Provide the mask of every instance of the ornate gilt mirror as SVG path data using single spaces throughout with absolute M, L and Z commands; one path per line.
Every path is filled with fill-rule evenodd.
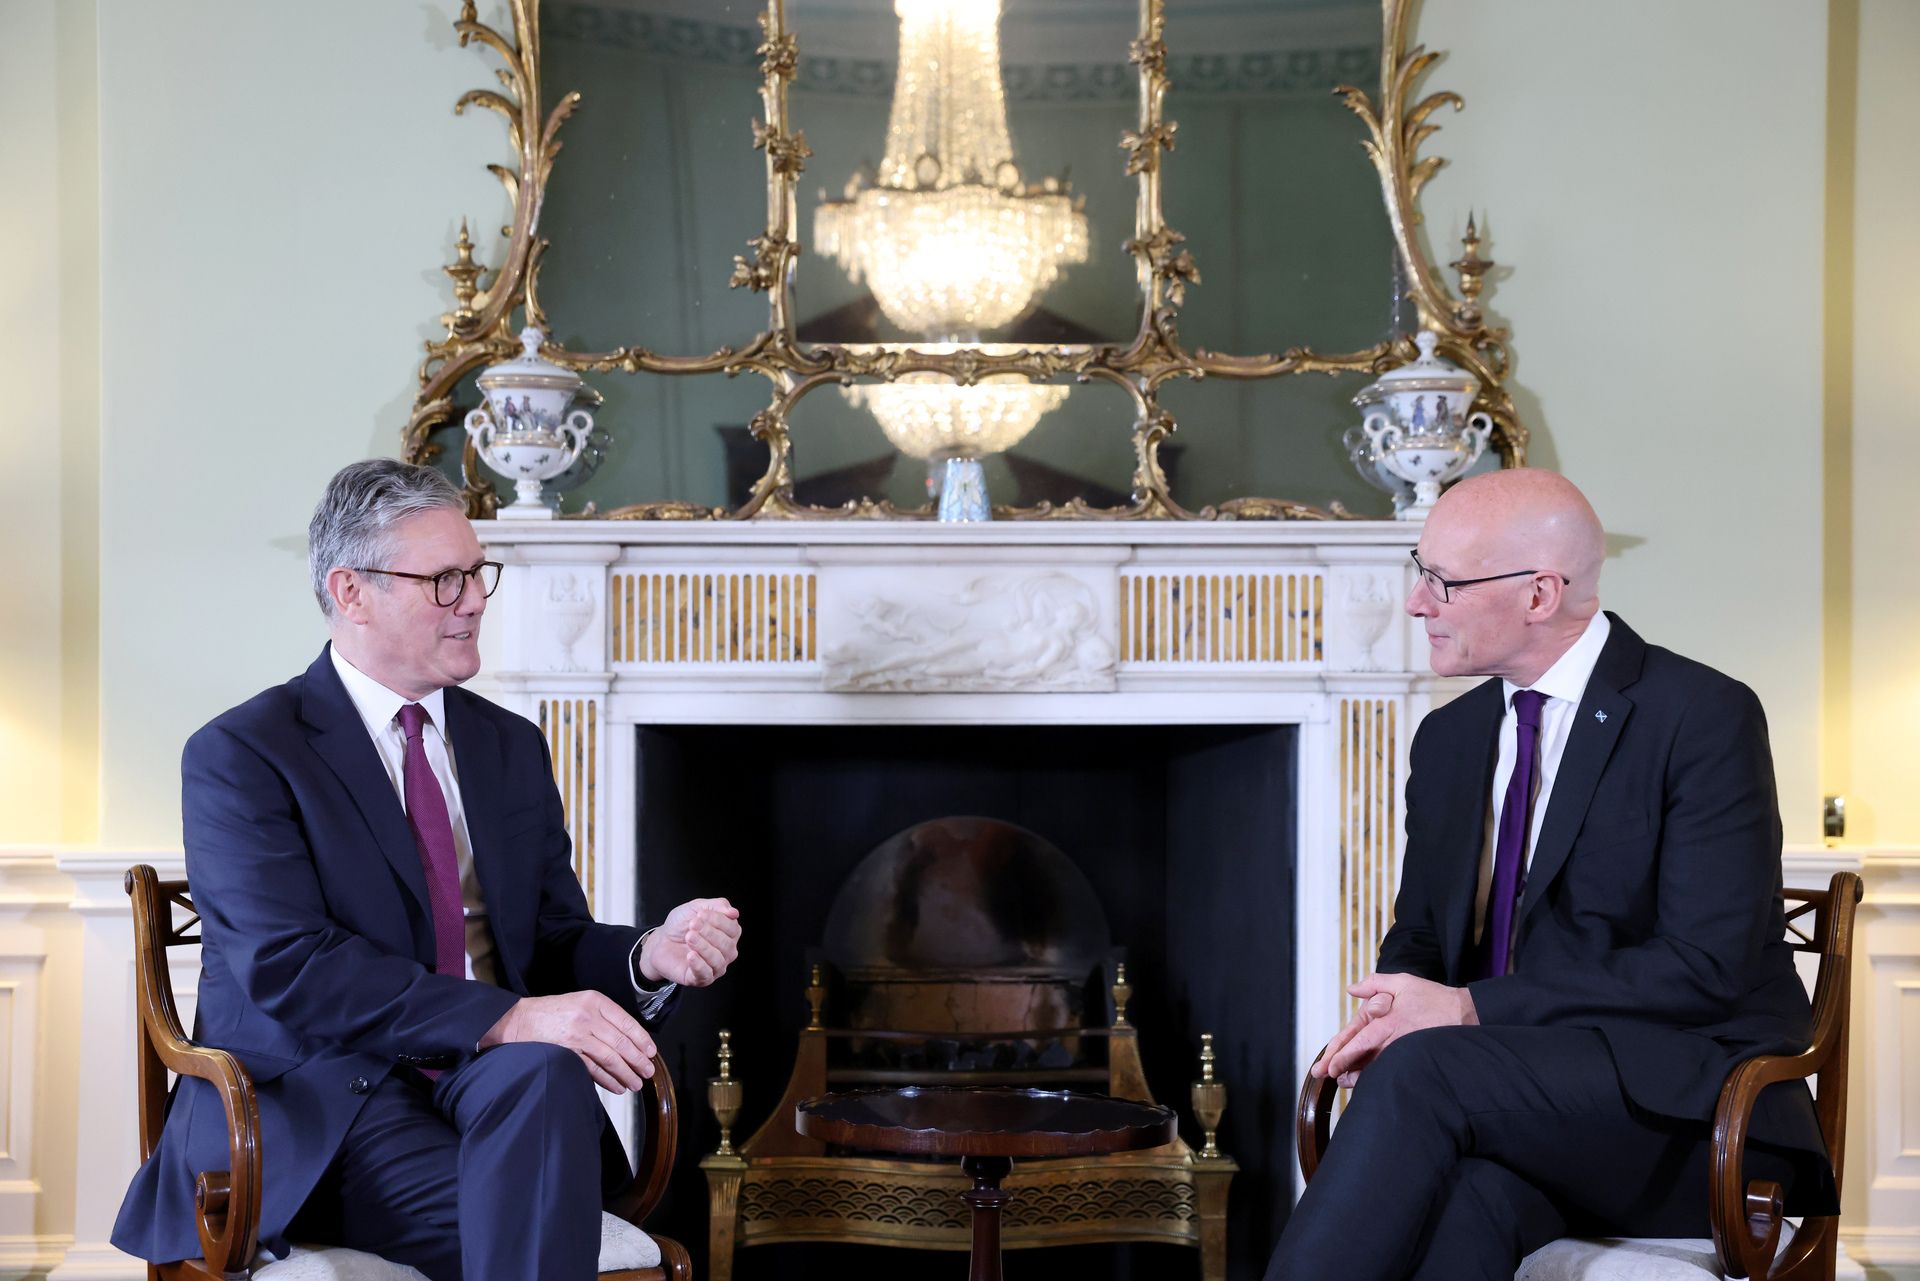
M 1192 7 L 1147 0 L 773 0 L 513 0 L 490 22 L 467 0 L 454 26 L 494 60 L 499 84 L 461 99 L 505 117 L 510 151 L 495 168 L 511 205 L 500 239 L 459 240 L 446 339 L 430 345 L 404 454 L 459 468 L 476 515 L 494 510 L 494 485 L 458 432 L 479 369 L 513 355 L 523 320 L 548 332 L 547 357 L 582 373 L 603 399 L 591 462 L 561 480 L 563 513 L 631 518 L 882 517 L 930 515 L 935 459 L 961 439 L 982 455 L 997 518 L 1273 518 L 1384 515 L 1388 496 L 1362 479 L 1342 442 L 1360 386 L 1414 357 L 1413 332 L 1434 329 L 1443 355 L 1474 372 L 1502 461 L 1520 461 L 1526 440 L 1504 388 L 1505 334 L 1486 325 L 1477 302 L 1486 267 L 1469 230 L 1454 292 L 1415 236 L 1420 189 L 1442 162 L 1416 153 L 1458 97 L 1418 89 L 1435 55 L 1406 47 L 1412 0 L 1228 0 Z

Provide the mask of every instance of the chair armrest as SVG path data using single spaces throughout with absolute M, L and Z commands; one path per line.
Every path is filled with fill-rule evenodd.
M 131 867 L 124 882 L 134 914 L 137 994 L 144 1046 L 168 1071 L 208 1081 L 219 1093 L 226 1116 L 230 1158 L 228 1170 L 200 1172 L 196 1181 L 197 1231 L 207 1266 L 218 1274 L 241 1272 L 249 1266 L 258 1248 L 262 1162 L 258 1106 L 251 1078 L 237 1058 L 227 1051 L 194 1045 L 181 1027 L 166 967 L 165 907 L 157 874 L 150 866 Z M 156 1075 L 152 1089 L 156 1100 L 163 1089 Z
M 219 1091 L 227 1120 L 230 1163 L 229 1170 L 201 1172 L 196 1179 L 197 1228 L 204 1257 L 210 1269 L 231 1273 L 245 1270 L 257 1253 L 261 1197 L 261 1163 L 260 1124 L 254 1088 L 244 1067 L 227 1051 L 196 1046 L 182 1040 L 176 1053 L 157 1046 L 163 1062 L 178 1074 L 206 1080 Z
M 1295 1127 L 1297 1156 L 1303 1179 L 1310 1182 L 1329 1142 L 1333 1107 L 1338 1091 L 1338 1080 L 1332 1077 L 1316 1078 L 1310 1073 L 1303 1078 L 1297 1106 Z M 1321 1058 L 1326 1054 L 1323 1046 Z
M 1714 1119 L 1709 1213 L 1716 1253 L 1723 1274 L 1731 1278 L 1767 1277 L 1772 1269 L 1784 1219 L 1783 1191 L 1778 1183 L 1766 1179 L 1743 1184 L 1742 1174 L 1749 1126 L 1757 1099 L 1766 1086 L 1811 1076 L 1823 1066 L 1827 1055 L 1818 1048 L 1801 1054 L 1759 1056 L 1739 1063 L 1729 1074 L 1718 1099 Z
M 639 1112 L 644 1128 L 635 1177 L 626 1189 L 613 1198 L 607 1207 L 611 1213 L 640 1228 L 663 1197 L 673 1167 L 678 1147 L 678 1115 L 675 1088 L 665 1061 L 657 1052 L 653 1059 L 654 1075 L 644 1083 L 639 1099 Z

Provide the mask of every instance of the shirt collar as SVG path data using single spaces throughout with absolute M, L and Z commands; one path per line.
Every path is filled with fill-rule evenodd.
M 1578 705 L 1610 632 L 1610 622 L 1604 611 L 1596 611 L 1579 638 L 1529 687 L 1552 699 L 1559 699 Z M 1514 694 L 1524 688 L 1502 678 L 1504 705 L 1510 711 Z
M 402 706 L 409 701 L 359 670 L 341 655 L 337 647 L 329 645 L 329 653 L 334 667 L 371 736 L 377 739 L 389 730 Z M 437 689 L 418 701 L 426 710 L 429 720 L 445 738 L 444 703 L 444 689 Z

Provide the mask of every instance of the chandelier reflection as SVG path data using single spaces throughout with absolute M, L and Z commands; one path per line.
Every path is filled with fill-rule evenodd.
M 951 350 L 1018 319 L 1067 266 L 1088 260 L 1087 220 L 1063 181 L 1050 177 L 1028 186 L 1014 160 L 998 57 L 1000 0 L 894 0 L 900 24 L 900 53 L 884 158 L 872 184 L 856 174 L 842 200 L 822 202 L 815 215 L 816 244 L 857 282 L 866 282 L 882 312 L 896 326 L 938 341 L 920 350 Z M 903 452 L 944 466 L 939 486 L 941 519 L 983 519 L 988 515 L 979 458 L 1011 448 L 1066 397 L 1067 389 L 1030 384 L 1016 375 L 964 388 L 936 375 L 908 376 L 891 385 L 847 388 L 847 399 L 872 411 L 888 437 Z

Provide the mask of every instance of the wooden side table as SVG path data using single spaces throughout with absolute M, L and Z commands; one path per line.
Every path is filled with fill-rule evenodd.
M 1092 1155 L 1160 1147 L 1175 1138 L 1175 1115 L 1168 1107 L 1061 1091 L 956 1087 L 908 1087 L 829 1094 L 802 1102 L 796 1106 L 796 1129 L 809 1137 L 848 1147 L 897 1154 L 959 1156 L 974 1186 L 962 1194 L 971 1207 L 972 1236 L 969 1281 L 1001 1281 L 1000 1215 L 1010 1195 L 1000 1186 L 1016 1157 L 1047 1158 Z

